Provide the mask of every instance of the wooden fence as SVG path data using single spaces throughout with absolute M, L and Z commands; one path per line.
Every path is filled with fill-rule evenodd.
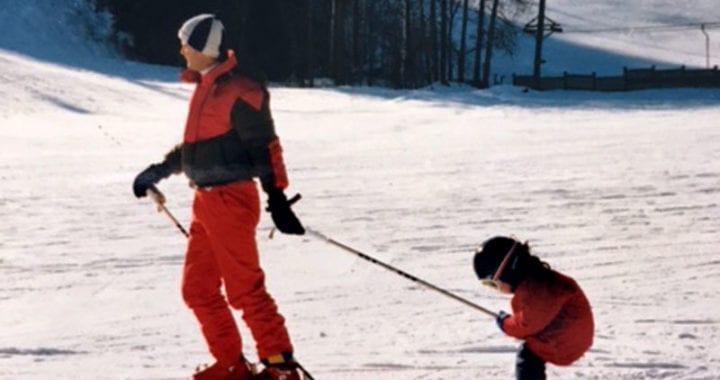
M 559 89 L 568 90 L 603 91 L 627 91 L 649 89 L 684 88 L 720 88 L 720 72 L 717 65 L 712 69 L 688 69 L 683 66 L 678 69 L 670 69 L 658 70 L 653 66 L 648 69 L 633 69 L 623 68 L 623 76 L 615 76 L 601 77 L 593 73 L 589 75 L 570 74 L 566 72 L 561 77 L 541 77 L 538 83 L 530 76 L 513 75 L 513 85 L 527 87 L 540 90 L 555 90 Z

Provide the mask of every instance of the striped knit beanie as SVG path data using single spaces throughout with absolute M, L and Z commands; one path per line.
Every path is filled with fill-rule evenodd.
M 201 14 L 187 20 L 178 31 L 178 36 L 182 44 L 186 44 L 201 53 L 211 57 L 216 58 L 225 50 L 224 45 L 224 27 L 221 21 L 211 14 Z

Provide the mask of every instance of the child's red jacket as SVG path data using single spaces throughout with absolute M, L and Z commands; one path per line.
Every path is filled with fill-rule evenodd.
M 507 335 L 525 340 L 527 348 L 545 361 L 558 365 L 568 365 L 580 358 L 590 347 L 593 341 L 594 325 L 590 304 L 583 292 L 573 279 L 552 270 L 546 278 L 529 278 L 520 283 L 515 290 L 511 303 L 513 314 L 504 320 L 502 328 Z

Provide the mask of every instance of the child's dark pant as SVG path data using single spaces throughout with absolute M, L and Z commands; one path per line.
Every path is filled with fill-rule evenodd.
M 516 380 L 546 380 L 545 367 L 545 362 L 526 347 L 527 346 L 523 343 L 520 347 L 517 357 L 516 368 Z

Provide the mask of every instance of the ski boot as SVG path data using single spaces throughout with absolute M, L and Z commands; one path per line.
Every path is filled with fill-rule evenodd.
M 207 365 L 197 368 L 190 380 L 252 380 L 253 376 L 250 368 L 247 362 L 242 357 L 234 366 L 228 367 L 224 366 L 217 362 L 209 366 Z
M 264 366 L 263 370 L 259 373 L 255 375 L 254 380 L 304 380 L 303 372 L 300 366 L 293 358 L 291 353 L 284 353 L 282 354 L 261 360 L 261 362 Z
M 259 374 L 255 375 L 254 380 L 304 380 L 299 367 L 296 362 L 291 362 L 287 363 L 273 364 L 266 365 L 264 369 Z

